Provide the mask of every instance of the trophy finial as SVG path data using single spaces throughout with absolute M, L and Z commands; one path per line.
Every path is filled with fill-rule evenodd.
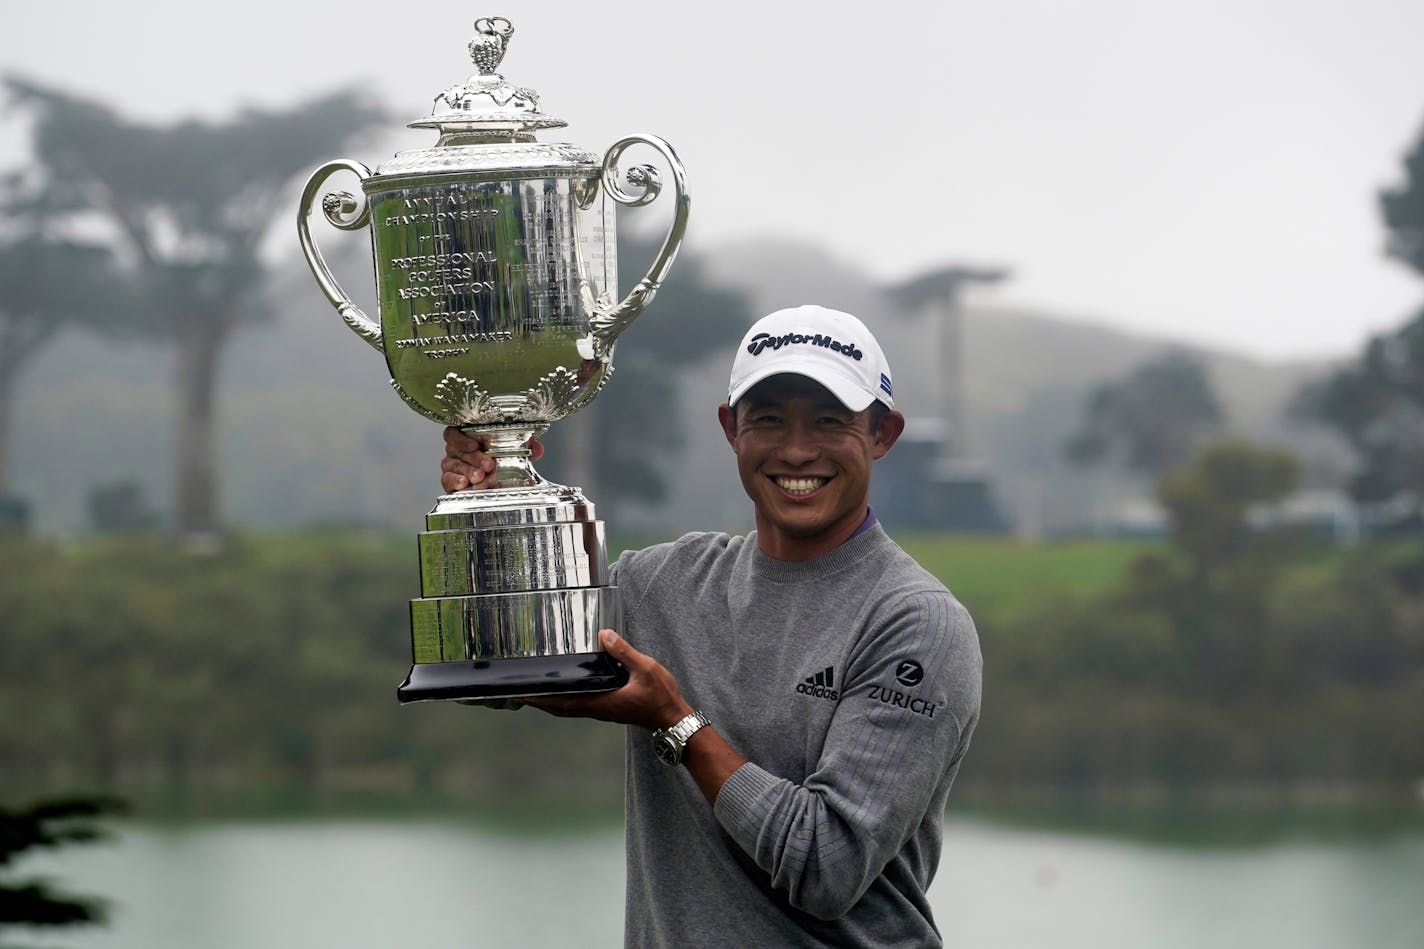
M 509 20 L 502 17 L 484 17 L 475 21 L 474 27 L 476 34 L 468 45 L 470 54 L 481 75 L 489 75 L 494 74 L 504 56 L 514 30 Z
M 526 140 L 529 134 L 540 129 L 564 127 L 565 121 L 539 112 L 539 94 L 533 89 L 512 84 L 497 72 L 514 31 L 511 21 L 503 17 L 482 17 L 474 22 L 475 35 L 468 45 L 468 50 L 478 72 L 435 96 L 429 117 L 409 124 L 410 128 L 436 128 L 444 135 L 479 136 L 486 142 L 499 138 L 509 141 Z M 448 144 L 449 140 L 442 138 L 441 143 Z

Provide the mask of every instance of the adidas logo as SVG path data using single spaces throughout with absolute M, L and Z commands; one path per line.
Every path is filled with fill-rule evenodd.
M 834 687 L 834 666 L 828 666 L 822 671 L 808 677 L 795 688 L 798 693 L 831 700 L 838 700 L 839 694 Z

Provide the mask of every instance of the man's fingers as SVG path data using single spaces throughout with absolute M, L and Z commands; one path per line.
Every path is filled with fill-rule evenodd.
M 455 426 L 447 426 L 443 431 L 443 438 L 447 447 L 447 453 L 454 457 L 474 452 L 481 451 L 486 447 L 483 441 L 465 433 Z
M 468 490 L 480 486 L 496 468 L 495 459 L 484 453 L 484 443 L 480 439 L 470 436 L 453 426 L 444 428 L 445 457 L 441 461 L 441 474 L 440 483 L 443 490 L 449 492 Z
M 647 657 L 637 651 L 612 629 L 601 629 L 599 635 L 599 644 L 610 656 L 626 666 L 636 664 Z
M 485 453 L 488 446 L 484 439 L 469 435 L 453 425 L 442 430 L 446 453 L 441 463 L 441 488 L 447 492 L 464 491 L 482 486 L 498 467 L 494 457 Z M 529 443 L 531 461 L 542 457 L 544 450 L 538 439 L 531 439 Z
M 446 476 L 453 475 L 464 479 L 471 484 L 476 484 L 484 480 L 486 474 L 494 469 L 494 460 L 482 456 L 475 462 L 447 456 L 441 460 L 440 466 L 442 475 L 441 482 L 445 484 Z
M 582 695 L 525 697 L 523 701 L 530 706 L 557 717 L 576 717 L 607 721 L 609 720 L 602 712 L 608 701 L 605 694 Z
M 461 459 L 484 468 L 488 471 L 494 471 L 494 459 L 485 453 L 488 448 L 487 440 L 467 434 L 454 426 L 448 426 L 442 431 L 448 457 Z M 531 459 L 536 461 L 544 455 L 544 447 L 538 438 L 531 438 L 528 444 Z
M 447 449 L 445 459 L 458 462 L 472 470 L 479 469 L 487 471 L 493 471 L 496 463 L 494 458 L 478 450 L 466 452 L 455 452 L 451 449 Z

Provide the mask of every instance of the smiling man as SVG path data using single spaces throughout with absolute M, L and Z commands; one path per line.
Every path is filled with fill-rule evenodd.
M 922 947 L 943 945 L 925 896 L 940 856 L 944 804 L 979 717 L 981 658 L 972 620 L 956 598 L 885 535 L 868 503 L 872 464 L 892 449 L 906 422 L 894 405 L 891 371 L 870 330 L 851 315 L 813 305 L 771 313 L 748 330 L 733 361 L 728 398 L 717 413 L 754 511 L 756 530 L 745 537 L 703 532 L 620 557 L 613 570 L 623 603 L 624 636 L 605 629 L 600 642 L 631 673 L 628 685 L 607 694 L 526 700 L 551 714 L 595 718 L 628 726 L 626 945 L 712 947 L 831 946 Z M 478 486 L 493 465 L 478 442 L 448 428 L 441 486 L 452 492 Z

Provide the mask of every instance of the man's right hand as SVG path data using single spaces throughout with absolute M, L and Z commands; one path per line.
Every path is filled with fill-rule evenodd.
M 484 487 L 485 478 L 495 470 L 495 458 L 484 453 L 487 446 L 484 440 L 476 438 L 463 432 L 457 427 L 451 426 L 444 429 L 445 455 L 442 459 L 440 485 L 448 493 Z M 530 459 L 536 460 L 543 456 L 543 445 L 536 439 L 531 439 L 529 446 L 531 452 Z

